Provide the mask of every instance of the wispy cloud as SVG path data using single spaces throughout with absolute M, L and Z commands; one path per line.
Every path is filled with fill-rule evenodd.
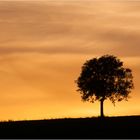
M 105 53 L 109 50 L 110 53 L 115 53 L 125 55 L 139 55 L 139 47 L 140 43 L 139 38 L 140 33 L 139 26 L 140 22 L 139 18 L 140 12 L 139 8 L 140 3 L 138 2 L 133 3 L 117 2 L 93 2 L 89 5 L 84 3 L 73 3 L 61 4 L 45 2 L 41 3 L 42 2 L 0 2 L 1 6 L 0 11 L 1 20 L 0 18 L 0 28 L 1 32 L 0 37 L 0 53 L 18 53 L 27 52 L 50 53 L 82 53 L 93 54 L 98 52 Z M 135 49 L 131 48 L 135 47 Z
M 140 90 L 138 85 L 139 81 L 140 69 L 139 65 L 140 59 L 140 42 L 139 38 L 140 34 L 140 2 L 110 1 L 103 2 L 95 1 L 84 1 L 50 2 L 46 1 L 42 2 L 26 1 L 19 2 L 15 1 L 0 1 L 0 91 L 1 95 L 0 102 L 0 110 L 3 110 L 2 114 L 7 118 L 9 112 L 4 110 L 12 110 L 15 117 L 16 116 L 21 113 L 20 119 L 21 117 L 30 115 L 31 119 L 35 114 L 41 114 L 45 111 L 44 115 L 49 114 L 52 116 L 59 116 L 56 111 L 61 112 L 61 116 L 68 114 L 73 114 L 72 116 L 77 115 L 77 109 L 79 114 L 87 111 L 88 108 L 92 115 L 93 106 L 83 104 L 80 100 L 80 95 L 76 91 L 76 86 L 74 81 L 79 75 L 82 64 L 88 59 L 105 54 L 113 54 L 118 56 L 124 61 L 126 66 L 132 68 L 134 73 L 136 86 L 135 95 L 130 104 L 132 108 L 135 108 L 136 101 L 139 107 L 139 92 Z M 122 112 L 126 112 L 126 114 L 131 114 L 129 107 L 127 109 L 122 107 Z M 96 104 L 94 109 L 97 116 L 98 112 L 98 104 Z M 64 110 L 68 110 L 67 113 L 63 114 Z M 110 107 L 107 103 L 107 105 L 110 111 Z M 28 112 L 24 114 L 23 110 Z M 53 105 L 57 103 L 57 107 Z M 23 104 L 26 100 L 26 105 Z M 2 120 L 4 117 L 0 116 Z M 11 118 L 14 118 L 11 114 Z

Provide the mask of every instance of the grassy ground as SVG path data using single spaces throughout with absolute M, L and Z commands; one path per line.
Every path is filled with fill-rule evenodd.
M 125 117 L 107 117 L 103 120 L 100 118 L 87 118 L 67 119 L 61 119 L 45 120 L 25 121 L 5 122 L 1 122 L 0 125 L 0 138 L 140 138 L 140 116 L 127 116 Z

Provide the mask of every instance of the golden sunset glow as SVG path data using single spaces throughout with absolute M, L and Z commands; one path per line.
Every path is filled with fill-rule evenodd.
M 52 118 L 75 117 L 82 117 L 99 116 L 100 110 L 100 106 L 99 102 L 94 103 L 82 102 L 80 95 L 77 91 L 77 87 L 75 81 L 79 75 L 81 70 L 81 67 L 86 60 L 106 54 L 112 54 L 121 59 L 124 63 L 125 67 L 129 67 L 133 71 L 135 89 L 132 90 L 131 97 L 128 102 L 124 101 L 118 103 L 117 102 L 115 108 L 109 100 L 105 101 L 104 114 L 110 116 L 125 115 L 140 115 L 140 43 L 140 2 L 132 1 L 117 1 L 113 0 L 107 1 L 90 1 L 82 0 L 74 1 L 62 0 L 36 1 L 31 0 L 29 1 L 14 1 L 0 1 L 0 120 L 45 119 Z

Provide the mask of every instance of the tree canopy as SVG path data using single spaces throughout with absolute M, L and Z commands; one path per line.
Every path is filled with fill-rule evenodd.
M 100 100 L 98 101 L 109 99 L 115 104 L 116 100 L 117 101 L 127 100 L 131 91 L 131 90 L 134 86 L 133 83 L 133 78 L 131 69 L 123 67 L 123 62 L 115 56 L 111 55 L 105 55 L 98 58 L 94 58 L 90 60 L 88 60 L 83 64 L 82 69 L 80 75 L 76 81 L 78 88 L 78 90 L 80 93 L 83 101 L 88 101 L 93 102 L 97 100 Z

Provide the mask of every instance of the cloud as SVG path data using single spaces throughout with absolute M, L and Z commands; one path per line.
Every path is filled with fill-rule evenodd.
M 1 54 L 12 53 L 42 53 L 53 54 L 57 53 L 64 54 L 62 53 L 83 54 L 102 54 L 107 52 L 119 55 L 132 56 L 139 55 L 139 47 L 140 43 L 139 38 L 140 31 L 139 30 L 139 23 L 140 25 L 139 14 L 140 10 L 138 8 L 139 2 L 132 3 L 130 2 L 99 2 L 91 2 L 90 5 L 83 3 L 76 3 L 72 2 L 60 4 L 56 2 L 52 3 L 46 2 L 1 2 L 0 17 L 1 15 L 0 24 L 0 28 L 1 32 L 0 37 L 0 50 Z M 135 49 L 131 48 L 135 47 Z
M 76 91 L 77 88 L 74 81 L 79 75 L 83 63 L 88 59 L 105 54 L 112 54 L 116 55 L 124 61 L 126 67 L 132 68 L 135 77 L 136 85 L 134 100 L 130 101 L 131 106 L 135 107 L 135 102 L 139 102 L 139 85 L 138 87 L 139 79 L 139 65 L 140 59 L 139 55 L 140 49 L 139 47 L 140 43 L 139 38 L 140 32 L 139 28 L 140 22 L 139 18 L 140 12 L 139 8 L 140 3 L 138 2 L 133 3 L 129 2 L 84 2 L 49 2 L 43 1 L 45 2 L 4 2 L 0 2 L 0 72 L 0 88 L 1 96 L 0 100 L 2 113 L 7 118 L 9 112 L 3 111 L 9 109 L 14 116 L 19 116 L 20 119 L 24 116 L 33 118 L 35 114 L 42 114 L 44 111 L 44 117 L 47 113 L 51 116 L 59 116 L 56 111 L 61 112 L 60 115 L 65 117 L 65 114 L 72 114 L 72 116 L 80 114 L 98 114 L 98 104 L 95 104 L 94 108 L 95 112 L 93 112 L 93 104 L 89 108 L 89 104 L 83 104 L 80 99 L 80 95 Z M 132 114 L 128 111 L 129 105 L 127 111 L 122 107 L 122 112 L 127 112 L 126 114 Z M 110 110 L 110 105 L 107 104 L 108 110 Z M 11 118 L 14 118 L 11 114 Z

